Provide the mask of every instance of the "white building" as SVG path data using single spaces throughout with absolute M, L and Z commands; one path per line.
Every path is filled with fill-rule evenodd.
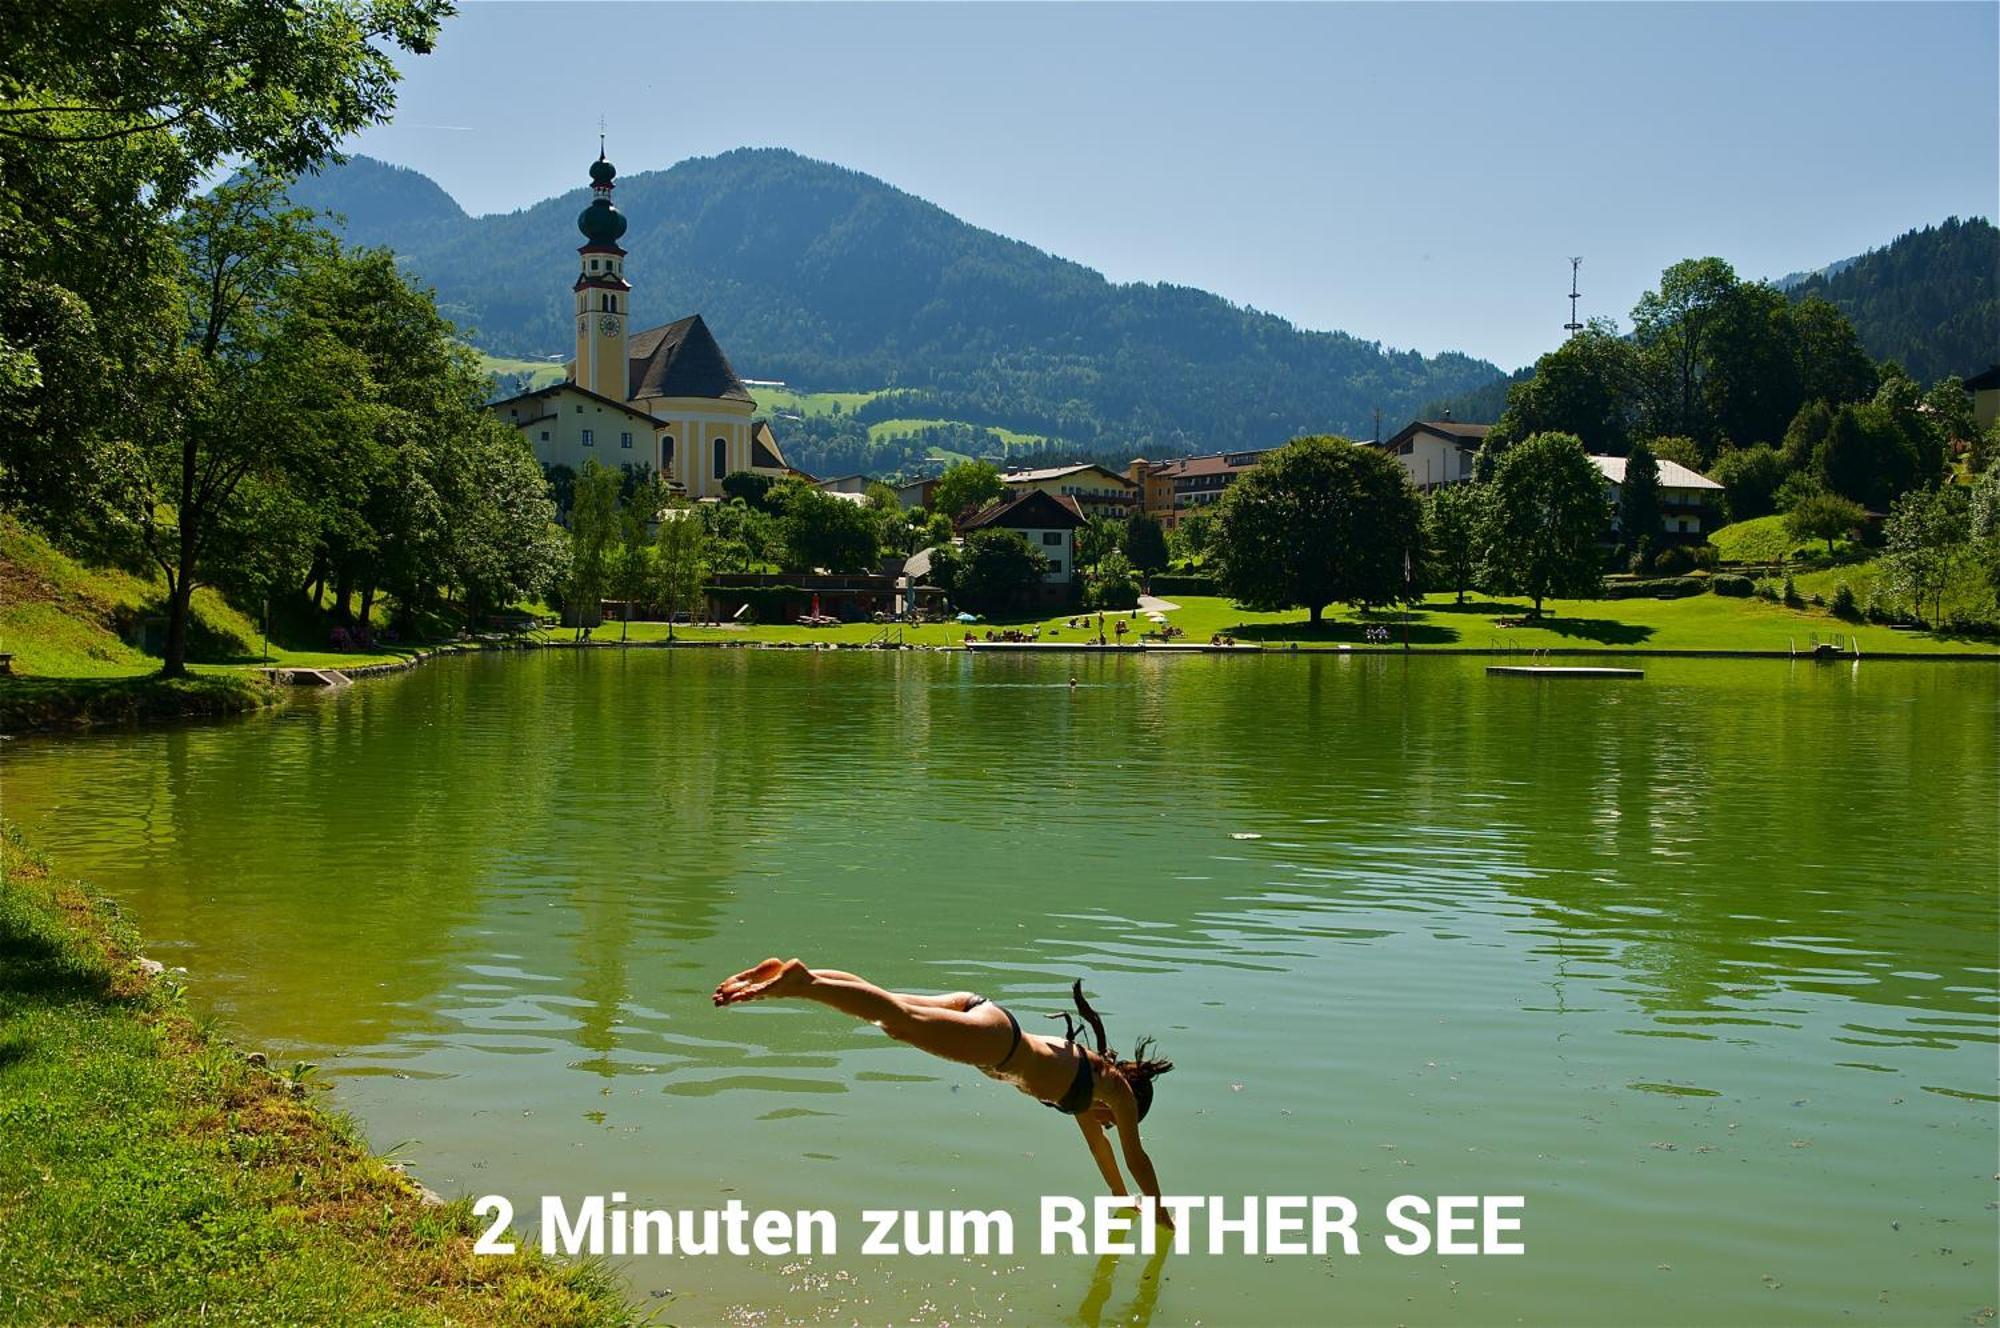
M 1050 562 L 1044 578 L 1045 588 L 1053 592 L 1069 588 L 1075 580 L 1075 531 L 1086 522 L 1083 512 L 1075 497 L 1060 497 L 1039 489 L 1029 489 L 999 500 L 965 520 L 960 528 L 962 534 L 989 527 L 1016 530 Z
M 1664 533 L 1697 536 L 1704 532 L 1704 519 L 1709 517 L 1711 503 L 1724 486 L 1677 462 L 1662 457 L 1659 461 L 1659 497 Z M 1618 500 L 1625 477 L 1628 458 L 1592 455 L 1592 460 L 1606 480 L 1607 496 L 1613 507 L 1615 527 Z
M 1427 491 L 1444 485 L 1472 480 L 1475 457 L 1491 426 L 1445 420 L 1413 422 L 1380 445 L 1398 459 L 1419 491 Z

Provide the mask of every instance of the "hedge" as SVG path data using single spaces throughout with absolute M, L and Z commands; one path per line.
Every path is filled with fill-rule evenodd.
M 1220 596 L 1222 592 L 1215 578 L 1211 576 L 1196 574 L 1157 573 L 1149 579 L 1150 593 L 1156 596 L 1169 597 L 1176 594 L 1191 596 Z

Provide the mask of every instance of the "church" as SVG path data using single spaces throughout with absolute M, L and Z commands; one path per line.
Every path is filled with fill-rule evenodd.
M 563 382 L 496 402 L 490 407 L 500 419 L 519 429 L 542 465 L 579 471 L 592 459 L 610 468 L 649 468 L 691 498 L 721 498 L 723 477 L 741 471 L 776 477 L 792 473 L 767 422 L 752 419 L 757 405 L 698 312 L 666 325 L 628 332 L 631 286 L 625 272 L 626 251 L 619 245 L 628 221 L 612 203 L 616 170 L 601 152 L 589 169 L 593 199 L 577 219 L 583 238 L 575 283 L 575 352 Z

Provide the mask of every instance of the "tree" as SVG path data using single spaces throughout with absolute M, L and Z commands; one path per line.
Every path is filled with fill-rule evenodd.
M 1180 515 L 1167 537 L 1170 551 L 1177 566 L 1199 564 L 1208 554 L 1213 545 L 1217 529 L 1217 515 L 1212 505 L 1195 508 Z
M 1653 453 L 1643 441 L 1634 445 L 1628 457 L 1623 483 L 1619 487 L 1619 524 L 1626 547 L 1637 548 L 1643 540 L 1649 548 L 1658 541 L 1663 529 L 1659 465 Z
M 146 426 L 122 475 L 117 504 L 167 581 L 167 629 L 162 675 L 185 675 L 191 593 L 204 573 L 204 557 L 246 480 L 279 487 L 305 475 L 316 452 L 351 424 L 348 385 L 363 373 L 356 357 L 313 320 L 285 317 L 302 269 L 331 253 L 331 239 L 297 210 L 274 210 L 282 189 L 276 181 L 254 178 L 224 186 L 189 205 L 175 228 L 185 262 L 186 333 L 172 398 L 141 419 Z
M 1509 389 L 1506 408 L 1490 434 L 1497 452 L 1514 442 L 1540 432 L 1559 431 L 1577 434 L 1591 450 L 1608 455 L 1623 455 L 1629 446 L 1639 382 L 1637 357 L 1633 344 L 1617 334 L 1614 323 L 1594 319 L 1584 330 L 1537 360 L 1533 375 Z
M 1711 257 L 1680 261 L 1663 271 L 1659 290 L 1645 292 L 1632 312 L 1643 375 L 1647 384 L 1647 415 L 1654 434 L 1681 433 L 1698 439 L 1707 451 L 1715 436 L 1702 391 L 1702 378 L 1711 337 L 1726 314 L 1739 286 L 1732 267 L 1722 259 Z
M 1875 368 L 1850 320 L 1832 303 L 1815 295 L 1795 302 L 1790 313 L 1798 344 L 1800 400 L 1841 404 L 1869 399 L 1876 385 Z
M 1725 514 L 1729 521 L 1737 523 L 1775 512 L 1775 495 L 1788 473 L 1782 453 L 1767 444 L 1753 447 L 1725 449 L 1715 461 L 1711 477 L 1723 485 Z
M 1895 500 L 1885 526 L 1886 552 L 1883 561 L 1885 578 L 1896 593 L 1910 595 L 1921 618 L 1926 598 L 1932 601 L 1931 623 L 1934 627 L 1942 623 L 1942 600 L 1957 566 L 1970 550 L 1970 517 L 1967 491 L 1960 485 L 1946 485 L 1938 488 L 1912 491 Z
M 960 545 L 941 545 L 933 553 L 932 578 L 959 607 L 987 614 L 1005 613 L 1020 604 L 1049 575 L 1048 559 L 1017 530 L 993 527 L 972 531 Z
M 1916 448 L 1890 406 L 1873 402 L 1840 407 L 1834 414 L 1826 435 L 1813 451 L 1812 472 L 1823 488 L 1848 497 L 1876 511 L 1885 510 L 1896 496 L 1916 484 L 1921 466 Z
M 1005 484 L 997 468 L 985 461 L 966 461 L 954 464 L 946 469 L 933 488 L 931 506 L 933 510 L 945 513 L 957 521 L 967 514 L 996 500 L 1005 492 Z
M 328 158 L 347 134 L 387 119 L 394 104 L 397 50 L 427 54 L 452 7 L 448 0 L 335 0 L 273 6 L 250 0 L 221 0 L 195 5 L 169 0 L 125 0 L 116 11 L 117 41 L 105 41 L 107 15 L 96 6 L 56 6 L 9 23 L 0 45 L 8 113 L 0 123 L 7 154 L 139 139 L 154 158 L 158 189 L 175 204 L 210 170 L 235 155 L 281 173 L 298 173 Z
M 1724 439 L 1750 443 L 1778 438 L 1802 401 L 1799 335 L 1793 317 L 1794 307 L 1782 293 L 1766 283 L 1738 283 L 1719 309 L 1703 355 L 1702 399 L 1717 445 Z M 1703 451 L 1711 460 L 1716 449 L 1712 445 Z
M 575 500 L 569 515 L 571 554 L 565 600 L 567 615 L 572 618 L 578 640 L 598 619 L 610 569 L 610 550 L 618 534 L 618 494 L 620 482 L 619 473 L 592 460 L 586 461 L 577 479 Z
M 1312 625 L 1321 624 L 1325 605 L 1336 600 L 1365 607 L 1396 602 L 1414 593 L 1412 570 L 1423 558 L 1421 504 L 1402 466 L 1384 451 L 1337 438 L 1318 436 L 1293 440 L 1234 483 L 1219 504 L 1220 581 L 1225 592 L 1246 607 L 1262 611 L 1306 607 Z
M 1805 471 L 1812 467 L 1817 449 L 1830 431 L 1834 420 L 1834 410 L 1825 399 L 1813 399 L 1802 405 L 1788 425 L 1781 444 L 1781 450 L 1787 469 L 1793 472 Z
M 1125 523 L 1124 550 L 1132 566 L 1142 573 L 1149 574 L 1162 570 L 1168 565 L 1170 555 L 1164 533 L 1159 520 L 1142 512 L 1134 512 Z
M 1458 604 L 1464 604 L 1468 587 L 1472 585 L 1478 566 L 1487 487 L 1474 483 L 1461 483 L 1439 486 L 1425 497 L 1425 537 L 1434 583 L 1453 590 Z
M 1483 575 L 1489 589 L 1531 597 L 1537 618 L 1547 597 L 1591 597 L 1602 589 L 1600 541 L 1609 517 L 1602 476 L 1576 437 L 1565 434 L 1541 434 L 1516 445 L 1499 461 L 1493 482 L 1484 547 Z
M 620 641 L 629 639 L 629 626 L 635 606 L 650 598 L 655 578 L 651 557 L 650 527 L 665 506 L 665 493 L 649 477 L 636 486 L 621 504 L 618 516 L 618 546 L 610 573 L 610 582 L 614 595 L 622 604 Z
M 1114 548 L 1106 553 L 1090 570 L 1085 579 L 1084 602 L 1087 607 L 1106 609 L 1130 609 L 1137 605 L 1140 588 L 1134 566 L 1123 551 Z
M 182 244 L 191 235 L 181 211 L 193 191 L 233 161 L 252 174 L 289 176 L 316 165 L 353 131 L 389 118 L 401 52 L 428 52 L 449 5 L 445 0 L 339 0 L 273 5 L 257 0 L 122 0 L 118 5 L 12 6 L 0 28 L 0 315 L 0 423 L 7 495 L 70 545 L 138 536 L 133 504 L 154 497 L 171 502 L 174 486 L 150 494 L 154 458 L 138 456 L 186 436 L 198 399 L 248 384 L 219 382 L 186 355 Z M 211 509 L 161 513 L 164 523 L 185 525 L 197 557 Z M 182 669 L 180 640 L 171 625 L 182 592 L 169 591 L 171 673 Z M 193 497 L 205 502 L 242 483 L 198 481 Z
M 652 593 L 668 621 L 670 641 L 674 636 L 674 623 L 679 613 L 699 602 L 708 562 L 708 534 L 699 514 L 683 504 L 662 511 L 655 536 Z
M 1785 514 L 1784 523 L 1787 534 L 1794 540 L 1825 540 L 1829 556 L 1834 552 L 1834 541 L 1859 529 L 1866 520 L 1866 512 L 1859 504 L 1837 494 L 1822 491 L 1799 498 Z
M 751 507 L 769 511 L 774 510 L 769 501 L 775 478 L 747 471 L 737 471 L 726 474 L 720 483 L 725 498 L 739 500 Z
M 1972 488 L 1968 505 L 1969 531 L 1972 540 L 1971 554 L 1981 566 L 1989 589 L 2000 601 L 2000 468 L 1991 468 L 1980 473 Z
M 1105 516 L 1089 516 L 1075 532 L 1075 559 L 1078 567 L 1086 568 L 1094 566 L 1110 553 L 1121 550 L 1126 529 L 1119 523 Z
M 811 486 L 801 486 L 786 497 L 779 526 L 789 568 L 801 570 L 821 568 L 834 572 L 861 572 L 874 570 L 879 560 L 879 524 L 874 514 L 859 504 Z

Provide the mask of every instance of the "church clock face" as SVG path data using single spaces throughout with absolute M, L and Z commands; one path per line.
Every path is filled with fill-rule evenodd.
M 618 329 L 618 323 L 616 317 L 605 315 L 599 319 L 599 330 L 602 335 L 607 336 L 615 335 Z

